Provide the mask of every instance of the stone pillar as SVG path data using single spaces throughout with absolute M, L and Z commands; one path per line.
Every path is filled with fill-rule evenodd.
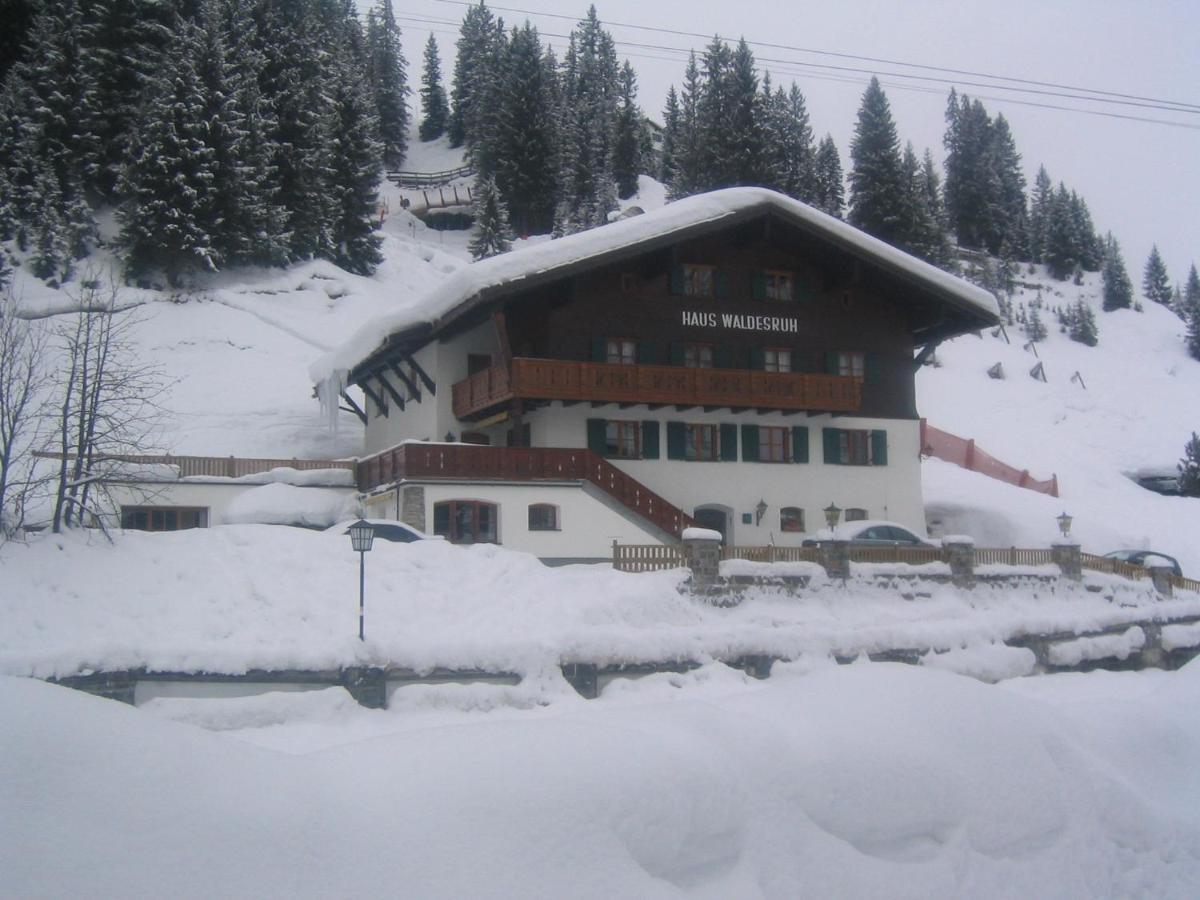
M 720 550 L 721 542 L 719 538 L 687 536 L 683 541 L 687 563 L 692 573 L 691 579 L 693 586 L 706 587 L 716 584 L 719 577 Z
M 367 708 L 376 709 L 387 708 L 386 676 L 383 669 L 372 667 L 361 668 L 353 667 L 341 670 L 341 684 L 359 704 Z
M 975 546 L 973 541 L 968 538 L 956 536 L 944 539 L 943 544 L 946 560 L 950 568 L 953 583 L 957 586 L 971 588 L 975 583 L 974 571 L 975 553 Z
M 1078 581 L 1082 580 L 1081 546 L 1077 544 L 1061 542 L 1052 544 L 1052 554 L 1053 562 L 1059 566 L 1063 576 L 1071 580 Z
M 820 548 L 820 563 L 826 571 L 829 578 L 838 578 L 846 581 L 850 574 L 850 565 L 849 542 L 842 540 L 832 540 L 821 543 Z
M 1150 566 L 1148 569 L 1154 588 L 1161 596 L 1169 598 L 1173 596 L 1173 588 L 1172 579 L 1174 572 L 1172 568 L 1168 566 Z
M 422 486 L 404 486 L 402 490 L 400 521 L 422 532 L 426 532 L 425 499 L 425 492 Z

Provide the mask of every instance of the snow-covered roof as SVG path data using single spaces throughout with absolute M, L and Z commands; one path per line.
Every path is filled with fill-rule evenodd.
M 562 274 L 581 264 L 602 264 L 608 256 L 682 237 L 686 233 L 726 221 L 730 224 L 766 211 L 778 213 L 798 227 L 867 260 L 893 276 L 908 281 L 978 319 L 980 327 L 992 323 L 999 313 L 992 294 L 937 268 L 812 207 L 777 192 L 761 188 L 738 187 L 692 196 L 640 216 L 620 220 L 593 230 L 523 248 L 469 265 L 457 272 L 418 302 L 365 323 L 349 340 L 314 363 L 308 371 L 314 382 L 322 382 L 337 372 L 347 372 L 374 354 L 391 336 L 431 333 L 497 292 L 506 292 Z

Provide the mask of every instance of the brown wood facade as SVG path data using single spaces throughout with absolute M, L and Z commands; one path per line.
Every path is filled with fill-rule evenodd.
M 847 413 L 879 418 L 916 419 L 913 358 L 926 317 L 937 317 L 927 304 L 909 303 L 902 283 L 884 279 L 844 251 L 831 248 L 768 214 L 720 232 L 688 239 L 510 296 L 460 323 L 466 328 L 497 312 L 499 349 L 490 368 L 455 384 L 454 414 L 463 420 L 478 418 L 515 399 L 635 403 Z M 680 274 L 689 265 L 712 271 L 712 296 L 683 294 Z M 765 299 L 761 284 L 766 273 L 785 274 L 795 286 L 784 299 Z M 604 347 L 612 339 L 635 344 L 637 360 L 623 366 L 606 361 Z M 867 361 L 867 372 L 839 375 L 838 354 L 855 354 Z M 763 371 L 765 354 L 787 353 L 790 372 Z M 686 366 L 684 350 L 704 347 L 710 369 Z M 453 340 L 454 328 L 442 340 Z

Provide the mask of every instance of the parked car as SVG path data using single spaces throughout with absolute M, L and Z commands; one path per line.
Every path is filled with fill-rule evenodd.
M 400 543 L 407 543 L 436 538 L 399 521 L 379 519 L 366 519 L 374 528 L 374 539 Z M 349 536 L 349 527 L 359 520 L 341 522 L 325 530 Z
M 938 546 L 935 542 L 917 535 L 904 526 L 891 522 L 879 520 L 861 520 L 840 525 L 831 531 L 825 529 L 802 542 L 803 546 L 818 546 L 831 540 L 842 540 L 858 546 L 868 546 L 933 547 Z
M 1142 566 L 1169 564 L 1176 576 L 1182 577 L 1181 567 L 1176 559 L 1166 554 L 1151 550 L 1117 550 L 1104 554 L 1104 557 Z

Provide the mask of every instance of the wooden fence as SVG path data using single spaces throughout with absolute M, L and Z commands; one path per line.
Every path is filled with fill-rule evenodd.
M 617 571 L 630 572 L 643 572 L 687 567 L 688 562 L 684 547 L 677 545 L 624 545 L 613 542 L 613 566 Z
M 404 171 L 387 172 L 386 178 L 400 187 L 426 188 L 449 184 L 450 182 L 472 177 L 475 173 L 474 167 L 469 165 L 455 169 L 431 173 Z
M 1118 575 L 1132 579 L 1137 579 L 1148 577 L 1149 573 L 1147 569 L 1139 565 L 1098 555 L 1083 553 L 1081 557 L 1081 564 L 1083 568 Z
M 819 562 L 820 552 L 818 548 L 812 547 L 746 546 L 740 547 L 722 547 L 721 560 L 740 559 L 756 562 Z
M 104 454 L 92 458 L 92 463 L 122 463 L 132 467 L 172 466 L 178 469 L 179 477 L 211 477 L 234 478 L 264 473 L 277 468 L 290 468 L 298 470 L 340 469 L 355 470 L 357 462 L 353 460 L 271 459 L 263 458 L 217 457 L 158 455 Z M 62 459 L 62 453 L 35 451 L 35 457 L 50 459 Z M 138 474 L 136 469 L 131 469 L 128 474 L 133 477 Z M 74 459 L 74 455 L 68 453 L 68 458 Z
M 1012 547 L 1008 548 L 976 548 L 974 552 L 974 562 L 976 566 L 985 565 L 1033 566 L 1052 564 L 1054 562 L 1053 551 L 1049 549 L 1027 549 Z

